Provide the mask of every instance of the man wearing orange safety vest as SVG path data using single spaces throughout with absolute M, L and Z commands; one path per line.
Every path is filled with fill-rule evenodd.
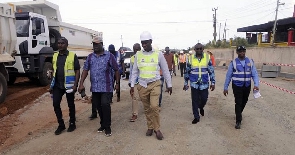
M 183 75 L 186 69 L 186 56 L 183 51 L 180 51 L 179 59 L 179 63 L 180 67 L 181 77 L 183 77 Z

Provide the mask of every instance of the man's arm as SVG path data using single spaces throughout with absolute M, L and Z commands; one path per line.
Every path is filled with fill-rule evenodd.
M 74 63 L 75 77 L 75 81 L 74 86 L 78 87 L 78 85 L 80 77 L 80 64 L 76 54 L 75 53 L 74 59 Z
M 131 82 L 130 80 L 131 84 L 131 88 L 132 86 L 133 88 L 136 82 L 137 77 L 139 76 L 139 72 L 137 64 L 137 55 L 135 55 L 134 64 L 133 63 L 131 74 L 132 72 L 131 77 Z
M 167 84 L 167 87 L 170 88 L 172 87 L 171 77 L 168 66 L 167 62 L 163 54 L 161 53 L 159 53 L 159 64 L 162 71 L 162 72 Z
M 133 66 L 131 62 L 130 61 L 130 65 L 129 78 L 129 84 L 131 84 L 131 78 Z
M 122 68 L 122 74 L 125 75 L 125 67 L 124 62 L 125 58 L 124 60 L 124 56 L 125 55 L 121 54 L 120 55 L 121 61 L 120 59 Z
M 249 60 L 253 62 L 253 65 L 251 71 L 252 77 L 254 84 L 254 86 L 259 87 L 259 78 L 258 73 L 253 60 Z
M 85 80 L 88 75 L 88 71 L 90 70 L 90 58 L 92 55 L 93 54 L 89 54 L 87 57 L 86 62 L 85 60 L 84 65 L 82 73 L 80 82 L 79 87 L 83 85 Z
M 210 58 L 208 65 L 208 72 L 210 77 L 211 85 L 215 85 L 215 77 L 214 68 L 211 60 Z
M 224 90 L 228 90 L 228 87 L 231 81 L 231 80 L 233 73 L 233 66 L 232 62 L 231 62 L 228 67 L 228 71 L 227 72 L 225 81 L 224 86 Z
M 189 78 L 189 74 L 191 69 L 191 65 L 188 61 L 186 65 L 186 70 L 184 72 L 184 84 L 185 86 L 188 85 Z
M 172 66 L 173 72 L 175 69 L 175 63 L 174 58 L 174 54 L 172 54 Z

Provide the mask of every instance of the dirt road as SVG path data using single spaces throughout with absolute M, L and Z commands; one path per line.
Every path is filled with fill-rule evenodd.
M 158 141 L 155 136 L 149 137 L 145 137 L 146 127 L 146 122 L 141 103 L 140 106 L 139 117 L 137 121 L 133 123 L 128 122 L 131 115 L 131 106 L 127 83 L 127 81 L 123 81 L 121 85 L 123 90 L 121 97 L 121 102 L 114 102 L 112 105 L 112 125 L 113 135 L 110 137 L 106 137 L 102 134 L 96 132 L 99 124 L 99 119 L 91 121 L 87 119 L 91 112 L 91 105 L 80 101 L 76 101 L 77 111 L 77 129 L 72 133 L 65 132 L 58 136 L 53 135 L 57 125 L 53 110 L 50 96 L 46 94 L 40 98 L 32 105 L 11 115 L 1 119 L 1 124 L 7 122 L 16 114 L 17 117 L 8 139 L 4 142 L 0 148 L 1 154 L 195 154 L 199 155 L 204 154 L 256 154 L 263 155 L 294 154 L 295 150 L 295 112 L 295 107 L 294 102 L 295 96 L 262 84 L 260 86 L 262 97 L 254 100 L 251 92 L 249 99 L 250 99 L 243 114 L 242 128 L 238 130 L 235 129 L 234 99 L 231 88 L 229 96 L 224 97 L 222 93 L 225 74 L 225 70 L 217 69 L 216 74 L 217 79 L 216 90 L 210 93 L 208 102 L 205 108 L 205 116 L 201 118 L 200 122 L 195 125 L 191 124 L 193 117 L 191 108 L 190 91 L 182 91 L 183 80 L 179 75 L 173 78 L 173 95 L 164 94 L 163 105 L 161 113 L 161 130 L 165 137 L 163 141 Z M 260 79 L 277 86 L 293 91 L 295 91 L 295 87 L 294 81 L 287 81 L 280 78 L 274 79 Z M 64 99 L 62 102 L 65 120 L 68 120 L 68 108 Z

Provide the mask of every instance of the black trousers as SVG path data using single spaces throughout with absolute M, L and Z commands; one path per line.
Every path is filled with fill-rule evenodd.
M 110 128 L 111 124 L 111 107 L 110 105 L 112 97 L 112 92 L 92 92 L 92 104 L 95 104 L 97 108 L 99 116 L 100 116 L 100 123 L 101 127 L 106 128 Z
M 245 107 L 248 100 L 249 95 L 251 90 L 251 85 L 247 87 L 245 86 L 239 87 L 234 84 L 232 84 L 233 91 L 235 99 L 235 104 L 236 102 L 235 106 L 236 122 L 241 122 L 242 120 L 242 113 Z
M 54 109 L 59 125 L 64 126 L 63 115 L 62 116 L 62 111 L 60 106 L 62 98 L 65 93 L 66 93 L 66 96 L 66 97 L 68 104 L 69 109 L 70 123 L 75 123 L 76 120 L 75 115 L 75 109 L 74 98 L 75 94 L 73 93 L 67 93 L 65 92 L 65 89 L 62 89 L 55 86 L 53 89 L 53 105 Z
M 180 63 L 180 67 L 181 77 L 183 77 L 183 75 L 186 71 L 186 63 Z
M 192 86 L 191 88 L 191 92 L 192 106 L 193 110 L 194 118 L 200 118 L 199 113 L 199 109 L 203 109 L 205 106 L 208 99 L 208 93 L 209 95 L 208 89 L 201 90 L 193 88 Z

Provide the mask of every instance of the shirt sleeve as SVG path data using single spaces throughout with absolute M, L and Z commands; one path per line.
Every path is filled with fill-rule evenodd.
M 74 70 L 80 70 L 80 64 L 77 56 L 75 53 L 74 60 Z
M 92 53 L 88 55 L 85 62 L 84 63 L 83 70 L 89 71 L 90 69 L 90 58 L 92 55 Z
M 167 85 L 168 88 L 172 87 L 171 77 L 168 66 L 167 62 L 163 54 L 161 53 L 159 53 L 159 64 L 162 71 L 164 77 L 166 81 Z
M 252 71 L 251 69 L 252 74 L 251 72 L 252 75 L 252 78 L 254 82 L 254 86 L 259 87 L 259 78 L 257 70 L 253 60 L 249 60 L 253 62 Z
M 224 90 L 228 90 L 228 87 L 231 81 L 231 80 L 233 73 L 233 66 L 232 62 L 231 62 L 228 67 L 228 71 L 227 72 L 225 81 L 224 86 Z
M 130 64 L 130 69 L 129 78 L 129 82 L 131 85 L 131 78 L 133 66 L 131 62 Z
M 132 67 L 131 82 L 131 87 L 135 87 L 134 86 L 136 82 L 136 80 L 139 75 L 139 70 L 137 64 L 137 53 L 135 56 L 134 63 Z
M 208 67 L 208 72 L 210 77 L 211 85 L 215 85 L 216 80 L 215 82 L 215 76 L 214 67 L 211 60 L 209 60 Z
M 109 61 L 110 66 L 114 71 L 118 71 L 119 67 L 118 69 L 118 65 L 114 56 L 112 55 L 114 54 L 110 54 Z

